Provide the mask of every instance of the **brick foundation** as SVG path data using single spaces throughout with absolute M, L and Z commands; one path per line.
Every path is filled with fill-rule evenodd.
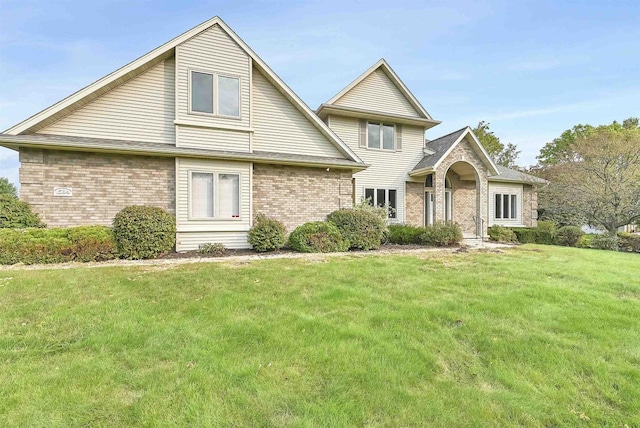
M 253 177 L 253 212 L 254 216 L 261 213 L 282 221 L 290 232 L 298 226 L 309 221 L 324 221 L 329 213 L 340 208 L 348 208 L 353 206 L 353 194 L 352 173 L 339 170 L 332 170 L 328 171 L 324 168 L 316 168 L 254 164 Z
M 172 213 L 175 213 L 175 163 L 173 158 L 166 158 L 30 149 L 20 148 L 20 198 L 30 203 L 49 227 L 66 227 L 84 225 L 111 225 L 113 218 L 118 211 L 129 205 L 150 205 L 160 207 Z M 54 187 L 67 187 L 72 189 L 72 197 L 53 196 Z

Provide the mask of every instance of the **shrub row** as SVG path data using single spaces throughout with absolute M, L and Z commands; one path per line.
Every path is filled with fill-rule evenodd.
M 449 246 L 460 243 L 463 238 L 459 225 L 452 223 L 446 223 L 438 222 L 433 225 L 425 227 L 419 227 L 408 225 L 391 225 L 387 234 L 387 238 L 390 243 L 402 245 L 415 244 L 437 246 Z
M 0 229 L 0 264 L 8 264 L 23 263 L 27 264 L 46 263 L 56 263 L 72 261 L 86 262 L 91 261 L 102 261 L 115 258 L 117 254 L 114 236 L 110 228 L 101 226 L 83 226 L 64 229 Z

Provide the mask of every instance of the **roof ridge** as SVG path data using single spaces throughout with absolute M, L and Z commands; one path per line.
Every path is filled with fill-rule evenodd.
M 433 142 L 451 135 L 461 131 L 463 131 L 468 128 L 471 128 L 468 126 L 466 126 L 462 128 L 455 131 L 453 131 L 449 133 L 436 138 L 432 140 L 429 140 L 429 142 Z

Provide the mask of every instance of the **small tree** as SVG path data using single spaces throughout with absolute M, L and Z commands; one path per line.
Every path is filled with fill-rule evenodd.
M 18 197 L 18 191 L 15 185 L 8 180 L 8 178 L 2 177 L 0 177 L 0 195 L 8 195 L 13 197 L 16 198 Z
M 489 123 L 482 121 L 472 130 L 484 148 L 497 164 L 511 168 L 517 168 L 516 161 L 520 153 L 517 149 L 516 145 L 509 143 L 505 146 L 500 140 L 489 128 Z

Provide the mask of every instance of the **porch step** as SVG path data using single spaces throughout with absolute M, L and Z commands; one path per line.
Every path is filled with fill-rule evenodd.
M 463 245 L 468 246 L 482 246 L 484 242 L 482 238 L 464 238 L 462 242 Z

